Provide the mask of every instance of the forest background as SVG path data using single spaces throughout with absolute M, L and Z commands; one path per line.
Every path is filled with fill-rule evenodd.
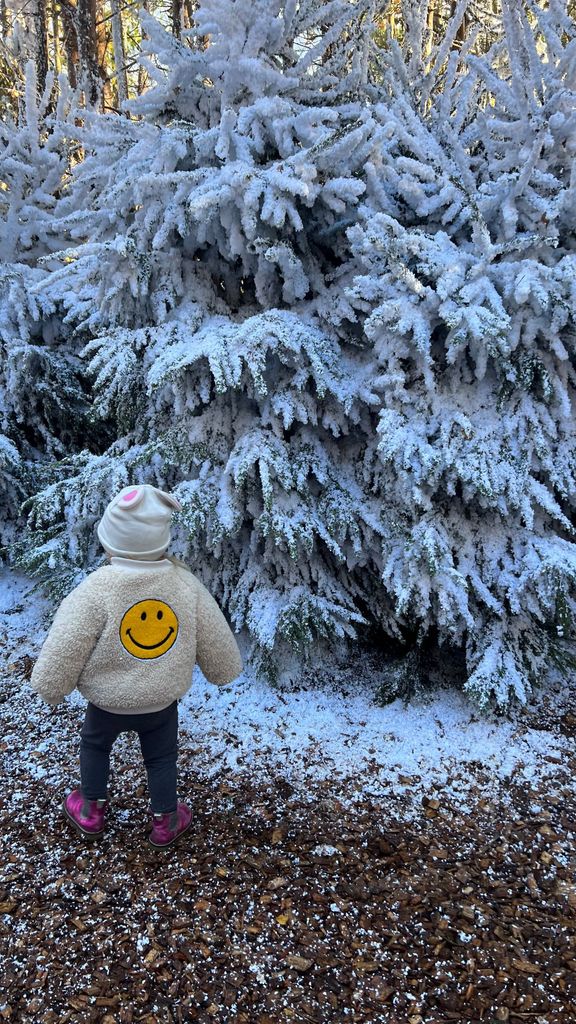
M 171 3 L 135 0 L 125 3 L 120 0 L 34 0 L 14 3 L 9 0 L 0 0 L 1 76 L 0 96 L 3 107 L 15 111 L 23 88 L 26 60 L 34 59 L 39 90 L 43 90 L 49 72 L 65 72 L 72 87 L 81 82 L 86 86 L 88 99 L 102 111 L 120 112 L 122 102 L 144 92 L 153 83 L 140 59 L 143 35 L 140 16 L 142 8 L 156 17 L 175 38 L 193 30 L 197 0 L 175 0 Z M 476 36 L 474 52 L 487 52 L 501 34 L 502 14 L 500 0 L 472 0 L 462 9 L 453 45 L 460 48 L 473 29 Z M 459 6 L 456 0 L 429 0 L 425 6 L 426 25 L 429 31 L 424 44 L 429 53 L 445 39 L 448 26 Z M 384 47 L 388 33 L 391 39 L 402 39 L 407 28 L 400 0 L 375 7 L 375 40 Z M 208 47 L 209 35 L 186 35 L 190 45 Z M 568 17 L 574 18 L 576 3 L 567 6 Z

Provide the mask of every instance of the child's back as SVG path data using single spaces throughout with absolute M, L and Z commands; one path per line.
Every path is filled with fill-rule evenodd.
M 101 708 L 116 713 L 142 713 L 160 710 L 185 694 L 190 687 L 196 661 L 208 680 L 219 685 L 230 683 L 243 669 L 236 641 L 218 605 L 198 578 L 166 558 L 151 562 L 112 556 L 111 564 L 92 572 L 61 604 L 33 672 L 32 684 L 49 703 L 56 704 L 76 687 L 87 699 Z
M 63 803 L 66 816 L 87 837 L 103 833 L 111 748 L 120 731 L 137 730 L 148 775 L 154 826 L 149 838 L 154 846 L 167 846 L 191 825 L 191 811 L 176 799 L 176 771 L 178 718 L 177 703 L 190 687 L 196 661 L 208 680 L 221 686 L 239 676 L 243 666 L 236 641 L 221 610 L 201 581 L 176 560 L 165 556 L 170 537 L 170 519 L 179 503 L 170 495 L 148 484 L 125 489 L 108 505 L 97 532 L 111 562 L 91 574 L 61 603 L 32 674 L 31 684 L 49 704 L 57 704 L 76 687 L 89 700 L 81 736 L 80 752 L 81 788 L 70 793 Z

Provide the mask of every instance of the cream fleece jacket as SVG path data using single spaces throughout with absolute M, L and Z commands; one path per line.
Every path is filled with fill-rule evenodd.
M 153 562 L 113 557 L 110 564 L 95 570 L 61 602 L 32 673 L 31 686 L 49 703 L 55 705 L 77 687 L 84 697 L 101 708 L 117 713 L 151 712 L 166 707 L 190 689 L 195 662 L 210 682 L 225 686 L 242 672 L 242 660 L 235 639 L 219 606 L 198 578 L 185 567 L 166 558 Z

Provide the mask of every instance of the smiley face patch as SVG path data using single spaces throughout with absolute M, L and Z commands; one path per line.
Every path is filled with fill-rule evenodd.
M 163 601 L 148 599 L 139 602 L 130 607 L 123 616 L 120 626 L 120 641 L 127 652 L 137 658 L 146 660 L 158 658 L 169 651 L 177 638 L 179 626 L 177 616 L 171 607 Z

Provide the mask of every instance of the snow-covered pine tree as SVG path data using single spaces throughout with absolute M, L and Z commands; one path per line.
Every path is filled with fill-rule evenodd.
M 531 0 L 503 0 L 503 36 L 487 55 L 474 55 L 472 36 L 461 49 L 452 48 L 466 4 L 461 1 L 442 44 L 427 57 L 426 4 L 409 1 L 402 10 L 406 31 L 402 47 L 393 40 L 383 53 L 372 113 L 385 129 L 386 141 L 376 160 L 366 162 L 367 190 L 361 201 L 359 222 L 347 232 L 357 263 L 340 268 L 341 300 L 324 311 L 327 318 L 342 317 L 345 332 L 355 312 L 378 364 L 372 381 L 383 397 L 375 436 L 366 440 L 362 481 L 396 512 L 396 526 L 383 540 L 379 564 L 384 590 L 394 601 L 375 603 L 385 628 L 407 619 L 417 624 L 421 637 L 436 629 L 441 642 L 465 646 L 468 690 L 481 705 L 524 699 L 551 663 L 574 665 L 563 639 L 574 636 L 576 429 L 574 416 L 576 275 L 574 244 L 576 220 L 576 27 L 560 0 L 552 0 L 545 10 Z
M 87 343 L 101 414 L 115 422 L 119 439 L 100 457 L 86 451 L 73 462 L 69 478 L 38 496 L 31 518 L 32 529 L 65 522 L 65 531 L 31 557 L 79 573 L 98 556 L 92 528 L 112 490 L 131 479 L 148 480 L 176 489 L 184 503 L 179 549 L 227 603 L 237 626 L 247 626 L 265 664 L 270 654 L 326 634 L 343 635 L 363 608 L 393 636 L 412 628 L 466 648 L 469 692 L 482 704 L 525 698 L 536 676 L 561 649 L 557 639 L 573 613 L 573 348 L 574 30 L 557 0 L 547 8 L 505 0 L 502 37 L 485 56 L 474 55 L 474 39 L 454 47 L 466 2 L 459 3 L 441 46 L 430 49 L 425 32 L 425 4 L 405 4 L 403 46 L 393 41 L 377 62 L 360 7 L 349 4 L 203 3 L 195 29 L 210 45 L 196 49 L 163 33 L 152 19 L 145 19 L 154 89 L 139 102 L 144 122 L 89 117 L 82 141 L 88 156 L 75 176 L 69 217 L 59 225 L 79 246 L 51 276 L 47 296 Z
M 27 553 L 25 564 L 66 587 L 102 555 L 93 527 L 114 490 L 129 481 L 149 481 L 175 492 L 183 504 L 177 548 L 225 604 L 237 628 L 245 627 L 253 640 L 253 662 L 271 673 L 277 663 L 288 671 L 290 651 L 300 653 L 316 638 L 347 635 L 362 618 L 355 602 L 367 580 L 351 572 L 384 529 L 380 500 L 359 488 L 354 467 L 372 427 L 371 354 L 337 342 L 334 330 L 320 329 L 313 312 L 314 300 L 326 291 L 326 278 L 343 257 L 346 226 L 355 220 L 366 160 L 376 158 L 380 132 L 365 97 L 371 30 L 369 3 L 204 0 L 196 14 L 195 33 L 211 40 L 205 49 L 174 38 L 143 12 L 149 70 L 157 86 L 132 105 L 143 121 L 87 114 L 78 136 L 86 154 L 71 183 L 69 213 L 58 226 L 77 247 L 65 251 L 62 267 L 51 274 L 44 293 L 81 338 L 90 339 L 85 349 L 102 418 L 114 423 L 118 439 L 100 456 L 86 450 L 73 458 L 68 478 L 43 491 L 35 500 L 29 524 L 42 540 Z M 45 545 L 41 532 L 61 523 L 60 533 Z
M 40 288 L 49 271 L 40 266 L 41 259 L 62 245 L 54 230 L 57 206 L 69 172 L 70 154 L 65 125 L 71 118 L 71 104 L 64 79 L 60 84 L 60 93 L 53 114 L 46 113 L 56 87 L 51 75 L 42 96 L 38 97 L 34 62 L 28 62 L 25 89 L 17 121 L 8 116 L 0 122 L 0 500 L 3 512 L 0 528 L 0 541 L 11 537 L 22 500 L 29 493 L 38 490 L 44 478 L 42 468 L 47 460 L 64 454 L 82 435 L 81 410 L 88 407 L 72 363 L 71 352 L 55 310 Z

